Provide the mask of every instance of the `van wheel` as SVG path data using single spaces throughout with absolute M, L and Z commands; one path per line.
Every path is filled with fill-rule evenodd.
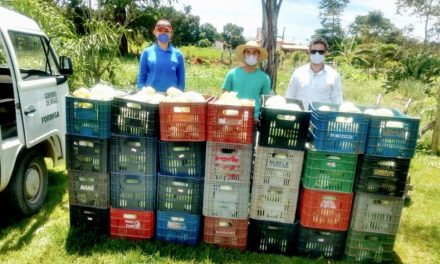
M 32 150 L 27 152 L 21 157 L 21 161 L 17 164 L 13 178 L 11 180 L 9 191 L 11 206 L 19 212 L 27 216 L 36 213 L 43 204 L 47 195 L 48 181 L 47 167 L 43 157 L 37 150 Z

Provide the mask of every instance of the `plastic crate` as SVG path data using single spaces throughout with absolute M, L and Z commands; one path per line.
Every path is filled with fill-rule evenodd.
M 206 142 L 171 142 L 159 141 L 159 153 L 160 173 L 163 174 L 177 176 L 204 177 L 205 169 L 205 154 Z
M 272 96 L 266 95 L 262 95 L 262 104 L 260 117 L 259 136 L 259 145 L 261 146 L 303 151 L 304 150 L 308 132 L 310 117 L 310 112 L 286 110 L 284 109 L 265 108 L 265 102 Z M 286 103 L 293 103 L 299 105 L 303 109 L 302 103 L 300 100 L 292 99 L 286 99 Z
M 210 217 L 204 217 L 204 232 L 203 239 L 205 243 L 211 244 L 215 244 L 221 247 L 228 248 L 235 248 L 241 250 L 245 250 L 247 245 L 248 231 L 248 219 L 241 220 L 235 219 L 222 218 Z
M 396 196 L 402 197 L 404 195 L 411 159 L 390 158 L 362 155 L 359 160 L 358 171 L 358 175 L 355 189 L 357 192 Z
M 318 151 L 311 149 L 306 149 L 306 157 L 304 162 L 303 185 L 305 188 L 349 193 L 352 192 L 356 174 L 357 156 L 356 154 L 342 154 Z
M 92 207 L 69 204 L 70 225 L 78 227 L 84 229 L 95 231 L 102 234 L 109 234 L 109 208 L 104 208 Z
M 112 133 L 123 135 L 146 137 L 159 137 L 159 104 L 151 104 L 144 102 L 140 102 L 125 98 L 117 97 L 113 99 L 111 111 L 112 111 L 111 129 Z
M 249 231 L 248 240 L 248 248 L 253 251 L 266 253 L 270 253 L 290 255 L 294 254 L 295 248 L 298 229 L 298 220 L 293 224 L 285 224 L 277 222 L 250 219 Z
M 203 188 L 203 179 L 190 177 L 180 177 L 164 175 L 159 174 L 158 178 L 157 197 L 157 210 L 164 211 L 184 212 L 194 214 L 201 214 L 202 210 Z
M 254 106 L 239 106 L 215 104 L 215 100 L 208 104 L 207 125 L 207 141 L 218 142 L 244 144 L 253 144 L 254 111 Z
M 249 183 L 250 181 L 252 158 L 252 145 L 210 142 L 207 142 L 206 149 L 205 179 L 228 182 L 240 182 Z
M 237 219 L 248 219 L 248 214 L 250 183 L 244 183 L 240 182 L 236 183 L 230 182 L 224 182 L 206 179 L 205 182 L 203 198 L 203 216 Z
M 351 209 L 352 207 L 353 193 L 343 193 L 313 190 L 303 188 L 300 199 L 300 206 L 299 210 L 300 214 L 300 223 L 306 227 L 320 229 L 342 231 L 346 231 L 349 225 Z
M 136 210 L 153 211 L 156 207 L 156 175 L 152 176 L 148 176 L 136 174 L 115 173 L 111 173 L 111 206 L 115 208 Z
M 274 221 L 291 224 L 294 223 L 296 208 L 297 210 L 297 202 L 299 189 L 292 189 L 285 187 L 275 187 L 264 184 L 254 184 L 252 186 L 252 192 L 250 216 L 251 218 L 261 220 Z
M 109 175 L 105 173 L 97 173 L 69 170 L 68 173 L 69 197 L 69 203 L 72 204 L 86 206 L 99 207 L 103 208 L 109 206 Z
M 340 259 L 343 255 L 344 251 L 346 235 L 347 232 L 343 231 L 335 231 L 323 230 L 307 228 L 301 225 L 299 227 L 297 247 L 298 253 L 302 255 L 314 257 L 324 257 L 336 259 Z
M 404 197 L 398 197 L 369 194 L 356 193 L 351 220 L 351 229 L 357 231 L 382 234 L 395 235 L 397 232 L 404 203 Z
M 99 173 L 108 173 L 108 139 L 100 139 L 81 136 L 70 135 L 66 135 L 66 166 L 68 170 L 75 170 Z
M 350 229 L 348 233 L 345 250 L 345 259 L 351 263 L 353 262 L 374 263 L 384 263 L 391 262 L 394 256 L 393 249 L 396 237 L 395 235 L 390 235 L 378 234 L 362 232 L 355 231 Z
M 390 117 L 384 116 L 371 116 L 365 153 L 368 155 L 411 159 L 414 155 L 419 131 L 420 119 L 407 116 L 396 109 L 388 109 L 393 112 L 394 116 Z M 372 107 L 373 109 L 379 107 Z
M 334 152 L 338 153 L 363 154 L 365 150 L 369 120 L 369 115 L 360 113 L 342 112 L 338 112 L 339 106 L 338 104 L 311 102 L 309 106 L 312 111 L 310 121 L 310 126 L 309 131 L 311 136 L 311 140 L 314 146 L 317 150 Z M 330 111 L 325 111 L 319 110 L 320 107 L 325 105 L 329 107 Z
M 155 215 L 154 211 L 142 211 L 111 208 L 110 209 L 110 234 L 112 238 L 116 238 L 139 239 L 149 239 L 153 237 L 155 233 Z
M 212 97 L 205 96 L 206 101 L 201 103 L 189 102 L 161 102 L 159 105 L 160 129 L 160 140 L 167 141 L 206 141 L 206 121 L 207 105 L 208 101 L 212 99 Z
M 192 214 L 177 212 L 169 212 L 157 211 L 157 219 L 156 238 L 159 240 L 181 244 L 190 245 L 196 245 L 199 240 L 200 222 L 201 216 Z
M 155 138 L 137 137 L 132 137 L 121 135 L 113 135 L 110 144 L 110 148 L 111 172 L 115 173 L 119 173 L 142 174 L 148 176 L 156 176 L 157 172 L 157 141 Z
M 298 151 L 274 148 L 272 148 L 257 146 L 256 154 L 254 166 L 253 184 L 266 185 L 274 187 L 289 187 L 287 188 L 298 190 L 300 182 L 304 156 L 304 151 Z
M 110 138 L 111 108 L 111 101 L 104 101 L 73 97 L 67 94 L 66 99 L 66 116 L 67 132 L 68 134 L 91 137 L 98 138 Z

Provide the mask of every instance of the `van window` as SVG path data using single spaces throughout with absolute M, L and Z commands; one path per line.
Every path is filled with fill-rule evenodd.
M 11 31 L 13 32 L 9 32 L 11 41 L 15 51 L 18 63 L 23 80 L 43 78 L 56 75 L 59 75 L 59 72 L 54 55 L 51 50 L 47 39 L 41 36 L 22 33 Z

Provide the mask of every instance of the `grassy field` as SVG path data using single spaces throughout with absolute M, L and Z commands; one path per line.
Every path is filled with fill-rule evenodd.
M 189 247 L 169 244 L 154 240 L 137 242 L 113 239 L 70 227 L 67 186 L 67 176 L 63 166 L 49 169 L 49 192 L 47 202 L 39 213 L 26 219 L 18 219 L 2 211 L 0 219 L 0 263 L 131 263 L 292 263 L 348 263 L 343 261 L 337 262 L 325 259 L 311 259 L 299 257 L 288 257 L 280 255 L 262 254 L 222 249 L 202 243 L 196 247 Z M 422 264 L 429 263 L 440 263 L 440 212 L 436 210 L 440 199 L 440 157 L 426 155 L 420 150 L 411 162 L 410 173 L 414 189 L 411 193 L 411 204 L 403 210 L 399 231 L 396 238 L 394 263 Z M 380 79 L 375 79 L 355 69 L 340 67 L 342 79 L 345 99 L 361 104 L 372 104 L 382 91 Z M 188 63 L 187 68 L 187 90 L 194 90 L 207 94 L 220 94 L 224 76 L 233 65 L 226 65 L 215 63 L 193 64 Z M 410 111 L 415 114 L 423 108 L 423 95 L 417 85 L 407 83 L 408 89 L 396 94 L 385 95 L 382 105 L 399 107 L 403 104 L 394 97 L 412 97 L 417 99 Z M 117 86 L 126 89 L 134 89 L 137 70 L 137 59 L 133 57 L 120 60 L 116 66 L 118 70 L 118 78 L 122 82 Z M 293 66 L 286 63 L 279 71 L 277 93 L 284 94 Z

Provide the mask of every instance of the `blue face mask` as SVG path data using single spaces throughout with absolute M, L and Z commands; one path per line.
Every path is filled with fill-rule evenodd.
M 157 37 L 158 40 L 163 43 L 168 43 L 170 38 L 168 34 L 159 34 Z

